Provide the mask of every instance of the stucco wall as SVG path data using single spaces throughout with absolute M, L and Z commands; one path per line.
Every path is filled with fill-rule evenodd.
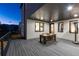
M 39 35 L 45 32 L 46 33 L 50 32 L 49 31 L 49 24 L 45 22 L 44 25 L 44 32 L 35 32 L 35 22 L 37 21 L 33 20 L 29 20 L 28 18 L 27 23 L 27 39 L 39 38 Z
M 55 22 L 55 32 L 58 38 L 62 38 L 73 41 L 75 40 L 75 34 L 71 33 L 69 33 L 69 21 L 76 20 L 78 20 L 79 21 L 79 18 L 74 18 L 76 19 L 71 19 L 63 21 L 64 23 L 64 28 L 63 32 L 58 32 L 58 22 Z M 79 22 L 78 24 L 78 32 L 77 39 L 79 42 Z M 72 29 L 73 29 L 73 28 L 72 27 Z

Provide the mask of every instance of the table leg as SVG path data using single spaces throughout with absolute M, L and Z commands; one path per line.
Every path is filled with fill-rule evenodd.
M 54 39 L 56 42 L 56 35 L 54 35 Z
M 40 37 L 40 43 L 42 43 L 41 38 L 41 34 Z
M 46 37 L 43 37 L 43 41 L 45 45 L 46 43 Z

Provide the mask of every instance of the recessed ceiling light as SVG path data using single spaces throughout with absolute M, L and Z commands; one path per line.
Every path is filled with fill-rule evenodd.
M 74 14 L 74 17 L 78 17 L 78 14 Z
M 41 17 L 41 20 L 43 20 L 43 17 Z
M 49 20 L 52 22 L 54 20 Z
M 69 11 L 72 10 L 72 6 L 68 6 L 67 10 Z

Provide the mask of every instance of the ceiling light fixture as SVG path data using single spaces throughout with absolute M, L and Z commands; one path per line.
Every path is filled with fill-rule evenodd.
M 49 20 L 52 22 L 54 20 Z
M 43 20 L 43 17 L 41 17 L 41 20 Z
M 72 10 L 72 6 L 68 6 L 67 10 L 69 11 Z
M 74 14 L 74 17 L 78 17 L 78 14 Z

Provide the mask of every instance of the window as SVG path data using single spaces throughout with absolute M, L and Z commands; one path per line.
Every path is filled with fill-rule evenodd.
M 35 23 L 35 31 L 39 31 L 39 23 Z
M 35 32 L 43 32 L 44 30 L 44 23 L 40 22 L 35 22 Z
M 69 24 L 69 32 L 72 33 L 78 33 L 78 21 L 76 20 L 74 21 L 70 21 Z
M 59 22 L 58 25 L 58 32 L 63 32 L 63 27 L 64 29 L 63 25 L 64 23 L 63 22 Z

